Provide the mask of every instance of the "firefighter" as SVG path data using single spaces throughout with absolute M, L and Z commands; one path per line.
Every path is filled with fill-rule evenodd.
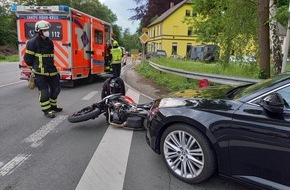
M 39 100 L 41 109 L 44 113 L 44 115 L 50 118 L 55 118 L 55 112 L 59 112 L 63 109 L 57 106 L 57 98 L 60 92 L 60 79 L 58 71 L 54 63 L 54 46 L 52 40 L 49 39 L 49 30 L 51 26 L 49 22 L 42 20 L 35 23 L 35 28 L 36 36 L 31 39 L 27 42 L 25 56 L 24 54 L 24 59 L 27 65 L 30 66 L 32 72 L 35 76 L 35 84 L 39 91 Z
M 121 63 L 123 55 L 123 51 L 116 40 L 114 41 L 113 42 L 113 48 L 111 49 L 112 59 L 111 63 L 112 67 L 113 76 L 116 77 L 120 77 L 121 69 Z
M 111 53 L 112 46 L 111 45 L 110 40 L 107 40 L 105 47 L 105 71 L 110 72 L 112 72 L 111 65 L 112 54 Z

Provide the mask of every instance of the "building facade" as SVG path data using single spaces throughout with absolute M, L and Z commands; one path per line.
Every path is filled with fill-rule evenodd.
M 148 33 L 149 39 L 147 45 L 147 52 L 154 52 L 160 49 L 165 50 L 168 56 L 175 55 L 173 54 L 179 55 L 182 57 L 186 56 L 189 52 L 192 45 L 198 45 L 197 38 L 194 34 L 193 28 L 189 26 L 185 23 L 183 21 L 185 17 L 193 17 L 197 15 L 193 13 L 192 6 L 194 5 L 189 0 L 185 0 L 175 5 L 171 3 L 170 7 L 172 7 L 164 13 L 148 26 Z

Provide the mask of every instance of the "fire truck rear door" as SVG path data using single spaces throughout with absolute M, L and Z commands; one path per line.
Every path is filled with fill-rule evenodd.
M 104 72 L 104 60 L 105 54 L 104 56 L 105 50 L 104 52 L 105 46 L 105 28 L 104 24 L 100 21 L 94 18 L 92 18 L 92 22 L 91 41 L 91 49 L 93 53 L 92 52 L 91 67 L 91 73 L 94 74 Z

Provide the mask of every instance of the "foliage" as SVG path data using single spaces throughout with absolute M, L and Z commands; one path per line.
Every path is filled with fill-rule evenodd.
M 139 38 L 140 35 L 136 33 L 135 34 L 131 34 L 128 28 L 126 28 L 123 33 L 122 39 L 123 43 L 123 46 L 127 49 L 125 50 L 130 51 L 132 49 L 137 49 L 141 50 L 141 46 Z
M 138 6 L 135 8 L 131 9 L 129 9 L 136 13 L 135 14 L 134 16 L 130 17 L 130 20 L 140 20 L 140 29 L 144 27 L 146 27 L 152 22 L 152 18 L 156 18 L 158 17 L 170 8 L 170 4 L 173 3 L 175 5 L 181 2 L 183 0 L 169 0 L 171 1 L 165 0 L 134 0 Z
M 156 83 L 157 85 L 162 86 L 169 90 L 170 92 L 187 89 L 192 88 L 196 88 L 197 86 L 197 81 L 192 79 L 186 79 L 186 78 L 170 74 L 164 73 L 159 73 L 161 72 L 151 67 L 148 63 L 149 62 L 145 62 L 138 64 L 136 67 L 137 72 L 138 72 L 145 77 L 150 79 Z
M 9 3 L 5 1 L 1 2 L 4 3 L 1 5 L 0 3 L 0 21 L 1 25 L 0 30 L 0 45 L 9 45 L 14 47 L 14 48 L 18 47 L 16 46 L 17 42 L 17 36 L 15 20 L 15 16 L 13 15 L 8 11 Z
M 153 62 L 161 65 L 173 68 L 183 69 L 184 70 L 193 72 L 206 73 L 219 74 L 223 75 L 234 76 L 250 78 L 258 78 L 258 73 L 260 72 L 258 63 L 241 63 L 233 62 L 226 66 L 225 66 L 220 63 L 213 63 L 209 64 L 204 62 L 198 62 L 191 60 L 180 60 L 164 58 L 155 58 L 157 59 L 152 59 Z
M 259 65 L 255 63 L 231 63 L 226 67 L 218 63 L 212 64 L 208 64 L 203 62 L 199 62 L 180 60 L 171 59 L 163 58 L 158 58 L 156 59 L 150 59 L 155 63 L 168 67 L 186 70 L 192 72 L 202 73 L 217 74 L 231 76 L 247 78 L 265 79 L 263 72 L 259 70 Z M 152 67 L 148 64 L 148 60 L 136 65 L 136 71 L 145 77 L 153 81 L 158 85 L 164 87 L 170 92 L 180 91 L 181 94 L 175 93 L 174 96 L 193 96 L 192 91 L 186 91 L 186 89 L 194 89 L 198 87 L 198 80 L 188 79 L 171 74 L 161 72 Z M 210 86 L 216 86 L 214 91 L 219 92 L 225 88 L 216 91 L 221 85 L 212 84 L 211 82 Z M 288 63 L 286 70 L 290 71 L 290 63 Z M 214 92 L 209 95 L 214 95 Z
M 19 56 L 17 55 L 11 55 L 7 56 L 2 54 L 0 54 L 0 62 L 18 62 L 19 60 Z
M 288 5 L 284 5 L 280 7 L 279 6 L 278 11 L 276 17 L 279 23 L 283 25 L 286 28 L 288 24 L 288 7 L 289 9 Z
M 234 1 L 230 0 L 202 0 L 200 1 L 194 1 L 193 10 L 198 16 L 188 19 L 184 18 L 184 22 L 194 27 L 195 29 L 195 33 L 198 37 L 201 43 L 213 43 L 218 44 L 224 51 L 220 57 L 227 63 L 231 54 L 238 56 L 248 54 L 243 50 L 251 48 L 253 52 L 256 50 L 257 38 L 258 34 L 257 19 L 257 4 L 253 1 L 238 0 Z

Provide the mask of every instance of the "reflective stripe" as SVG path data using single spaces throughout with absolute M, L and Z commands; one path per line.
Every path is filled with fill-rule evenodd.
M 35 52 L 28 50 L 27 50 L 24 52 L 31 55 L 35 55 Z
M 46 110 L 50 109 L 51 107 L 50 102 L 48 101 L 44 101 L 46 102 L 40 102 L 41 108 L 43 111 Z
M 41 110 L 44 111 L 44 110 L 48 110 L 52 107 L 49 105 L 48 105 L 44 107 L 42 106 L 41 105 Z
M 42 58 L 41 55 L 38 59 L 39 65 L 38 63 L 38 67 L 40 68 L 40 73 L 44 73 L 43 62 L 42 63 Z
M 56 106 L 57 104 L 57 100 L 49 99 L 51 107 L 52 106 Z
M 54 57 L 54 54 L 43 54 L 35 53 L 35 56 L 38 57 Z
M 54 76 L 58 74 L 58 72 L 48 73 L 41 72 L 43 73 L 39 72 L 38 72 L 33 69 L 32 68 L 32 72 L 39 75 L 50 76 Z

